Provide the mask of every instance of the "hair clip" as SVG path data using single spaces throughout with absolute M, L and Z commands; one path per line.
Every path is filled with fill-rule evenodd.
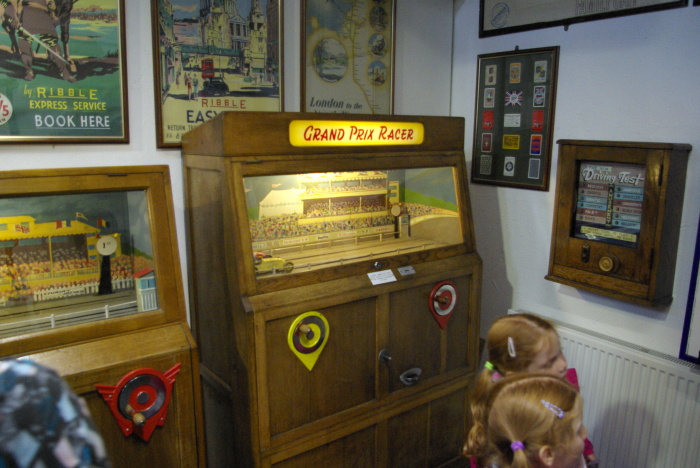
M 515 358 L 516 356 L 516 352 L 514 343 L 513 338 L 509 336 L 507 339 L 508 353 L 510 357 Z
M 492 382 L 496 382 L 502 378 L 502 375 L 496 370 L 494 365 L 488 361 L 486 361 L 484 365 L 485 368 L 491 371 L 492 374 L 491 377 Z
M 562 409 L 555 405 L 545 400 L 541 400 L 541 403 L 548 409 L 556 416 L 559 418 L 563 418 L 565 413 Z
M 513 452 L 517 451 L 518 450 L 522 450 L 525 448 L 523 442 L 519 441 L 513 441 L 510 446 Z

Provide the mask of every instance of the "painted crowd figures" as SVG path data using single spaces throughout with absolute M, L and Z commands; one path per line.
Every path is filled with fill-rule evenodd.
M 51 328 L 105 318 L 98 313 L 106 303 L 110 306 L 112 317 L 155 309 L 158 305 L 155 275 L 149 277 L 145 272 L 155 272 L 145 204 L 145 193 L 136 191 L 75 194 L 0 199 L 0 207 L 3 215 L 0 219 L 0 337 L 37 329 Z M 36 319 L 28 324 L 23 323 L 29 313 Z
M 248 177 L 244 181 L 255 270 L 256 275 L 297 273 L 340 265 L 395 251 L 410 252 L 449 244 L 457 241 L 459 234 L 459 215 L 454 184 L 444 183 L 453 179 L 452 169 L 440 168 L 348 171 L 340 172 Z

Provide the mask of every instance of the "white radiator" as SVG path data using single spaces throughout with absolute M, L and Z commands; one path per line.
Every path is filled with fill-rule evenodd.
M 578 327 L 555 322 L 561 338 L 562 348 L 570 367 L 576 368 L 584 402 L 584 421 L 602 468 L 685 468 L 700 467 L 700 368 L 675 358 L 629 343 Z

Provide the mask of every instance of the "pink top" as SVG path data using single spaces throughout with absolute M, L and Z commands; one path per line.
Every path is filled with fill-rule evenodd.
M 577 373 L 574 368 L 568 368 L 566 376 L 566 380 L 574 386 L 576 390 L 580 391 L 580 387 L 579 385 Z M 584 449 L 583 454 L 586 459 L 591 455 L 594 454 L 594 449 L 592 444 L 587 437 L 584 442 Z

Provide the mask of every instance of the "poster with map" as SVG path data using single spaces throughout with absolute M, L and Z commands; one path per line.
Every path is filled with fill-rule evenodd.
M 395 15 L 395 0 L 305 0 L 303 4 L 302 21 L 302 112 L 320 112 L 389 115 L 393 113 L 393 91 L 395 35 L 394 21 Z

